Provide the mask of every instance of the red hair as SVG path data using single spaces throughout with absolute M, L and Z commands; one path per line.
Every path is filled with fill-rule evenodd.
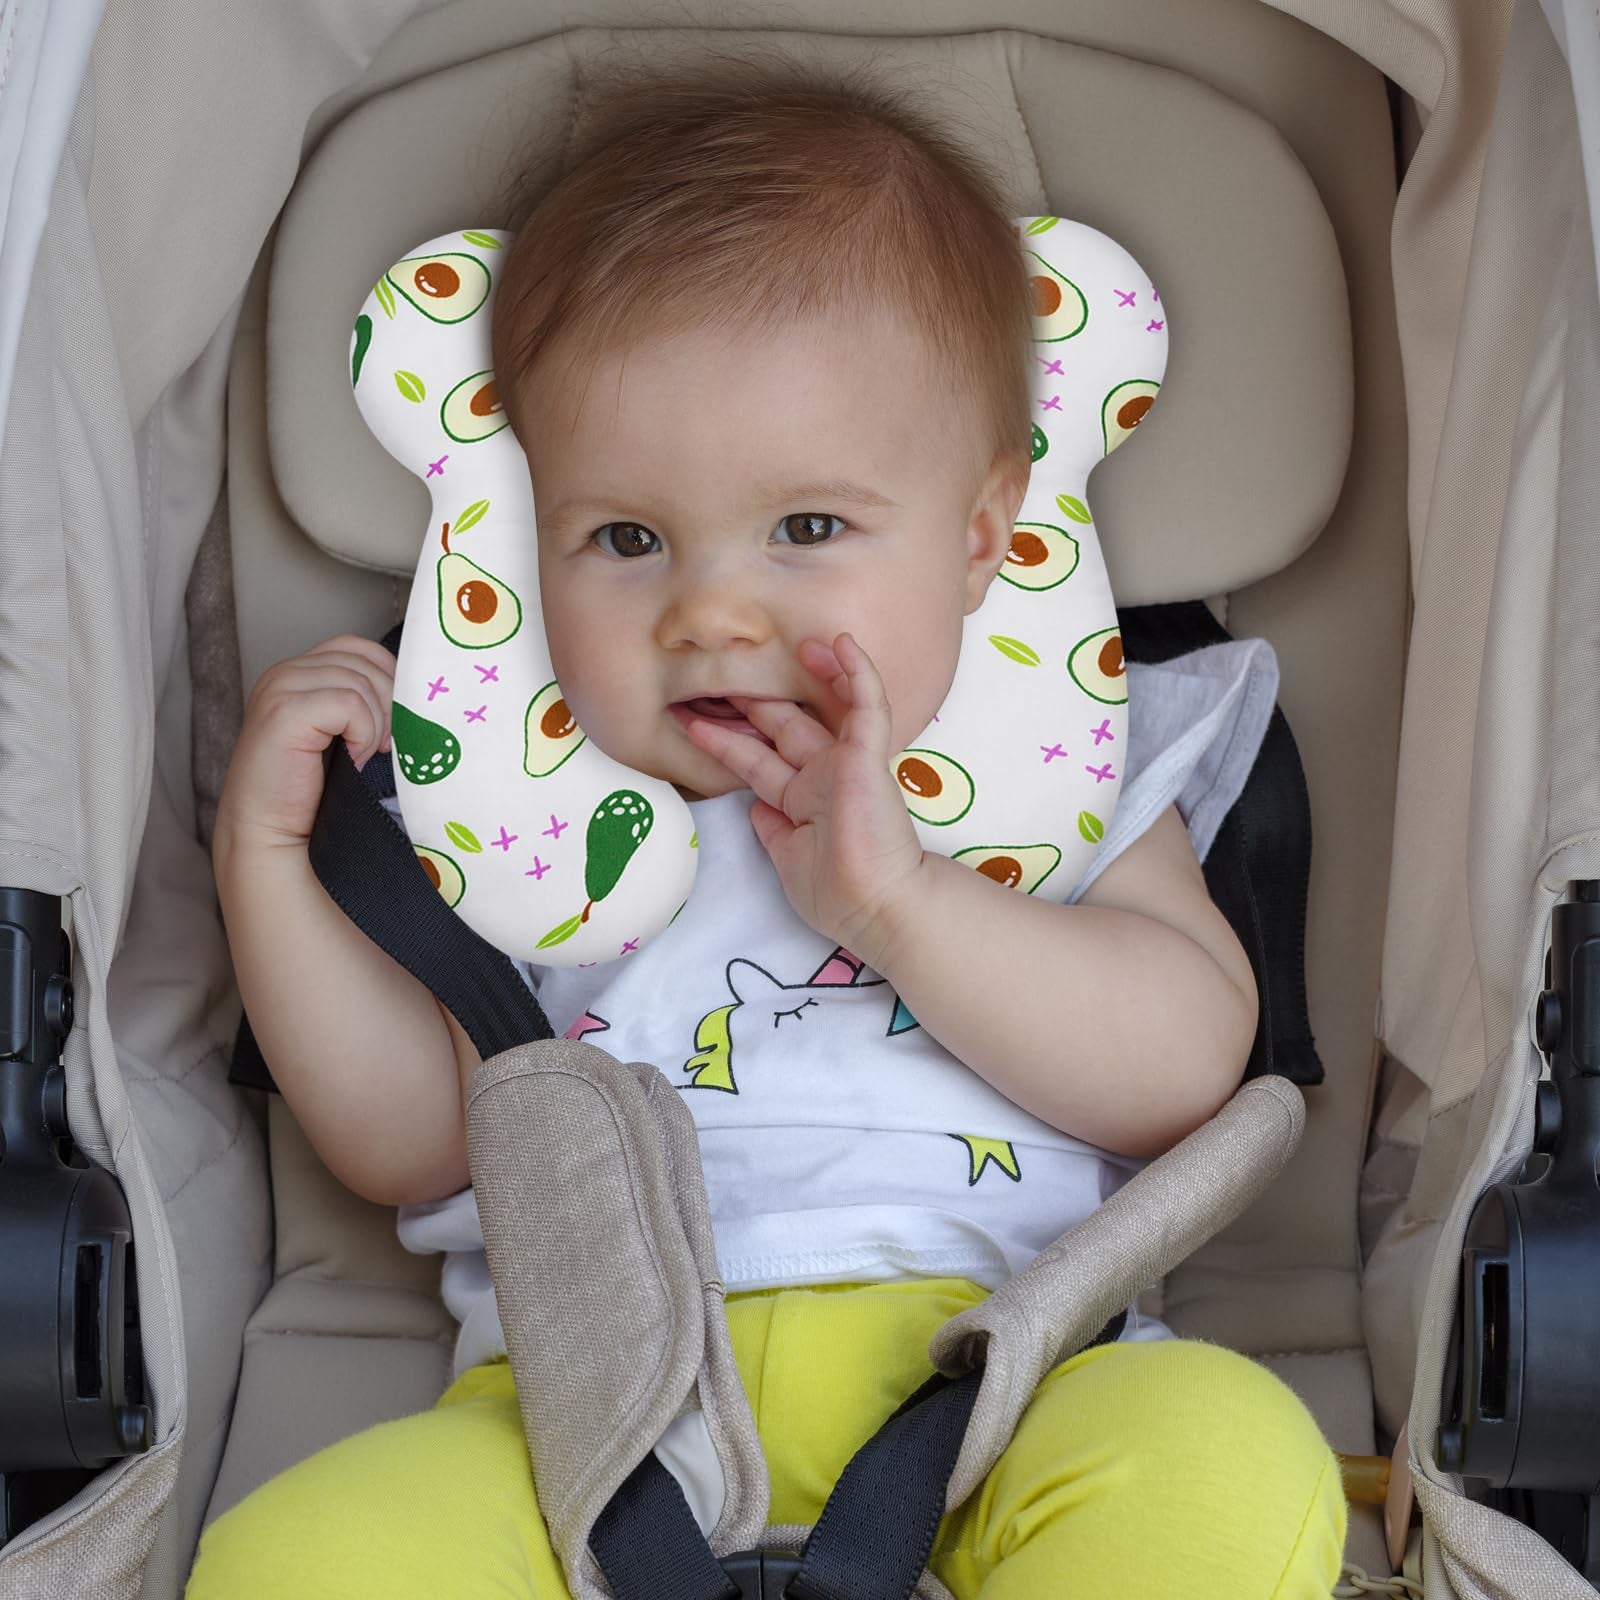
M 1010 449 L 1028 460 L 1032 298 L 1015 230 L 995 177 L 980 159 L 863 70 L 829 71 L 784 60 L 718 55 L 685 68 L 610 67 L 584 84 L 585 135 L 566 175 L 532 208 L 501 269 L 492 329 L 493 368 L 513 426 L 521 436 L 518 401 L 535 367 L 559 346 L 566 360 L 560 383 L 585 379 L 597 358 L 639 340 L 710 325 L 761 328 L 840 309 L 881 308 L 916 317 L 953 396 L 969 395 L 993 454 Z

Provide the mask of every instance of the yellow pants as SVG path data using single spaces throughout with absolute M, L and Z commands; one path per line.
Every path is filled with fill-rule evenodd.
M 1138 1596 L 1142 1600 L 1326 1600 L 1339 1574 L 1347 1514 L 1336 1463 L 1304 1405 L 1267 1369 L 1223 1348 L 1186 1340 L 1096 1346 L 1047 1374 L 1009 1445 L 980 1489 L 942 1522 L 930 1566 L 960 1600 L 1051 1600 L 1063 1596 Z M 509 1367 L 501 1360 L 467 1370 L 429 1412 L 376 1426 L 327 1448 L 263 1485 L 211 1525 L 203 1537 L 185 1600 L 435 1600 L 439 1596 L 567 1600 L 568 1592 L 540 1516 Z M 962 1279 L 761 1291 L 728 1299 L 732 1345 L 770 1467 L 772 1523 L 812 1523 L 848 1458 L 931 1372 L 925 1346 L 936 1327 L 985 1293 Z

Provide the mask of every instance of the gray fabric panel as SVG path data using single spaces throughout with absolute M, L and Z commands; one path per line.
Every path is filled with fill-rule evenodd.
M 1120 1309 L 1264 1193 L 1292 1154 L 1304 1128 L 1304 1103 L 1298 1090 L 1284 1079 L 1267 1077 L 1244 1084 L 1217 1116 L 1136 1174 L 1094 1212 L 1041 1253 L 1031 1265 L 984 1300 L 948 1321 L 930 1340 L 929 1355 L 939 1369 L 955 1374 L 982 1362 L 985 1374 L 946 1497 L 947 1507 L 956 1506 L 977 1488 L 1009 1439 L 1043 1375 L 1069 1350 L 1079 1349 Z
M 151 1592 L 144 1585 L 145 1567 L 176 1477 L 182 1448 L 181 1434 L 174 1434 L 150 1452 L 125 1461 L 97 1480 L 94 1500 L 65 1519 L 53 1519 L 50 1532 L 8 1545 L 0 1561 L 0 1600 L 140 1600 Z
M 119 1539 L 93 1553 L 81 1591 L 130 1595 L 137 1586 L 180 1462 L 186 1415 L 184 1329 L 181 1325 L 176 1251 L 163 1201 L 169 1175 L 163 1144 L 180 1141 L 190 1105 L 170 1117 L 155 1108 L 162 1090 L 125 1082 L 109 1011 L 109 973 L 131 902 L 139 837 L 144 829 L 154 757 L 149 581 L 136 466 L 76 156 L 70 151 L 58 174 L 26 312 L 0 478 L 0 638 L 0 743 L 7 781 L 0 788 L 0 875 L 10 884 L 71 895 L 78 1022 L 65 1049 L 69 1114 L 80 1145 L 122 1181 L 133 1217 L 147 1376 L 160 1452 L 111 1471 L 0 1551 L 0 1584 L 56 1595 L 80 1587 L 61 1583 L 70 1547 L 82 1560 L 83 1534 L 102 1514 Z
M 1427 1521 L 1436 1560 L 1440 1557 L 1451 1591 L 1462 1600 L 1592 1600 L 1596 1590 L 1546 1543 L 1523 1524 L 1429 1480 L 1419 1472 L 1415 1477 L 1418 1498 Z M 1438 1593 L 1430 1574 L 1426 1585 L 1430 1600 Z
M 290 1279 L 277 1285 L 259 1310 L 244 1341 L 242 1365 L 225 1454 L 204 1516 L 207 1526 L 270 1477 L 327 1446 L 375 1424 L 430 1408 L 449 1384 L 449 1332 L 440 1328 L 437 1302 L 401 1291 L 346 1284 L 319 1284 Z
M 1090 222 L 1128 244 L 1161 290 L 1176 331 L 1162 404 L 1139 445 L 1099 469 L 1091 486 L 1114 588 L 1124 605 L 1237 587 L 1283 567 L 1321 532 L 1343 483 L 1352 426 L 1351 348 L 1345 284 L 1332 228 L 1306 173 L 1276 134 L 1251 113 L 1188 78 L 1121 57 L 1013 34 L 891 40 L 772 34 L 762 40 L 804 58 L 831 61 L 892 54 L 897 79 L 914 78 L 947 127 L 967 133 L 1009 176 L 1015 210 L 1050 209 Z M 268 418 L 275 478 L 289 510 L 318 546 L 357 564 L 410 574 L 428 510 L 422 485 L 383 451 L 360 418 L 348 386 L 348 325 L 374 278 L 419 241 L 450 228 L 505 219 L 496 191 L 527 149 L 546 155 L 537 188 L 553 181 L 573 72 L 602 48 L 659 59 L 692 38 L 683 31 L 609 36 L 585 30 L 436 75 L 369 102 L 331 133 L 296 184 L 276 242 L 270 303 L 295 310 L 268 320 Z M 742 34 L 710 37 L 735 46 Z
M 562 1040 L 520 1046 L 489 1059 L 474 1074 L 466 1098 L 469 1161 L 542 1513 L 570 1584 L 580 1596 L 605 1594 L 587 1540 L 595 1518 L 633 1467 L 659 1438 L 701 1376 L 707 1316 L 721 1318 L 721 1294 L 690 1114 L 674 1088 L 647 1064 L 622 1065 L 594 1045 Z M 724 1458 L 728 1497 L 712 1542 L 722 1551 L 749 1546 L 765 1521 L 766 1482 L 747 1402 L 729 1360 L 710 1399 L 723 1437 L 743 1431 L 748 1447 Z
M 243 698 L 225 487 L 201 540 L 185 594 L 185 611 L 189 642 L 189 662 L 193 691 L 191 730 L 197 835 L 208 850 L 214 829 L 218 799 L 242 718 Z

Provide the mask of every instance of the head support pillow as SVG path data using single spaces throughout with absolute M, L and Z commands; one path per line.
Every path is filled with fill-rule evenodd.
M 501 230 L 472 229 L 427 240 L 386 272 L 363 303 L 350 344 L 350 373 L 360 411 L 381 444 L 431 490 L 433 515 L 413 582 L 397 666 L 392 731 L 400 815 L 424 869 L 472 929 L 510 955 L 553 967 L 610 961 L 638 949 L 671 922 L 693 886 L 697 844 L 690 810 L 670 785 L 612 761 L 575 726 L 550 663 L 539 599 L 533 498 L 527 460 L 508 426 L 489 363 L 489 331 Z M 1156 397 L 1166 360 L 1165 320 L 1135 260 L 1104 234 L 1061 218 L 1018 218 L 1018 237 L 1035 293 L 1033 472 L 1007 560 L 978 610 L 967 617 L 953 687 L 931 724 L 893 764 L 921 842 L 1015 888 L 1064 902 L 1086 867 L 1118 799 L 1126 737 L 1127 693 L 1117 615 L 1084 491 L 1092 467 L 1136 429 Z

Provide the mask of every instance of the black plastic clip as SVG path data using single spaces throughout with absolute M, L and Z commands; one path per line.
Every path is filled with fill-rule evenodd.
M 799 1572 L 801 1563 L 798 1553 L 780 1550 L 741 1551 L 720 1559 L 720 1564 L 729 1577 L 737 1586 L 740 1600 L 784 1600 L 788 1585 Z
M 1591 1582 L 1600 1586 L 1600 1380 L 1591 1353 L 1600 1334 L 1600 880 L 1573 880 L 1569 899 L 1554 907 L 1544 985 L 1531 1015 L 1533 1039 L 1549 1061 L 1549 1077 L 1536 1085 L 1534 1153 L 1516 1180 L 1493 1185 L 1478 1199 L 1465 1234 L 1455 1335 L 1445 1376 L 1443 1417 L 1436 1443 L 1439 1465 L 1477 1484 L 1473 1495 L 1532 1526 Z

